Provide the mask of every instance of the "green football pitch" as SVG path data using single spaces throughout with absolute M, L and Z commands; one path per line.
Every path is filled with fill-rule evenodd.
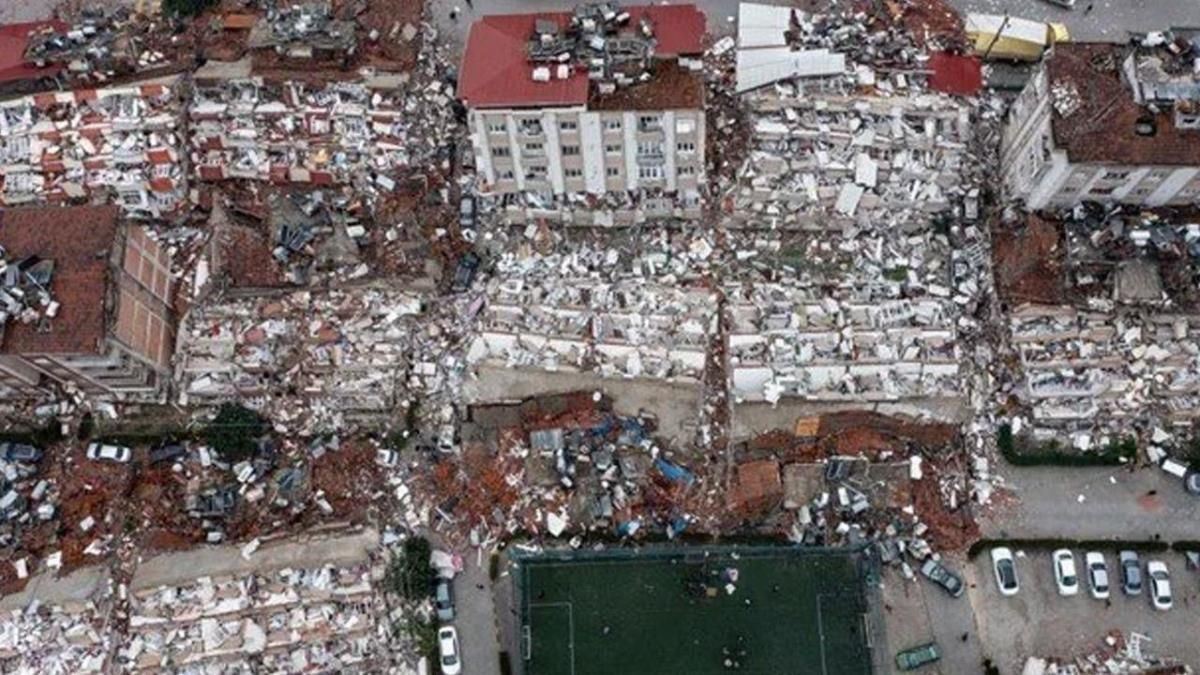
M 787 549 L 733 553 L 728 550 L 682 550 L 669 554 L 591 557 L 569 560 L 547 557 L 522 559 L 515 565 L 522 613 L 522 649 L 526 675 L 698 675 L 734 673 L 761 675 L 868 675 L 872 672 L 868 637 L 864 634 L 866 603 L 859 557 L 849 553 Z M 733 593 L 726 592 L 731 570 L 737 570 Z

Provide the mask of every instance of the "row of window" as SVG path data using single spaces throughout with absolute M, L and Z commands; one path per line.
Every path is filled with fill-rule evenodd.
M 654 131 L 662 128 L 661 115 L 640 115 L 637 120 L 637 126 L 640 131 Z M 541 120 L 536 118 L 527 118 L 518 120 L 518 127 L 521 132 L 530 135 L 541 135 L 543 131 Z M 695 131 L 695 125 L 694 120 L 687 118 L 676 119 L 676 132 L 683 134 Z M 604 130 L 611 132 L 619 131 L 623 128 L 622 118 L 606 118 L 604 122 Z M 503 121 L 492 121 L 487 124 L 488 133 L 505 133 L 507 129 L 507 122 Z M 562 120 L 558 122 L 560 131 L 573 132 L 578 130 L 578 122 L 574 120 Z
M 651 180 L 664 178 L 664 170 L 662 166 L 638 165 L 638 179 Z M 547 168 L 543 166 L 534 166 L 528 168 L 525 173 L 526 180 L 544 180 L 547 175 Z M 564 177 L 568 179 L 578 179 L 583 177 L 582 169 L 574 168 L 568 168 L 563 171 Z M 695 176 L 697 167 L 692 166 L 682 166 L 677 169 L 677 176 Z M 607 178 L 619 178 L 621 174 L 620 167 L 606 167 L 605 173 Z M 497 175 L 497 180 L 513 180 L 515 175 L 513 170 L 502 170 Z
M 663 154 L 663 144 L 659 142 L 639 142 L 637 151 L 639 156 L 653 155 L 657 156 Z M 696 151 L 696 143 L 688 141 L 676 143 L 676 152 L 683 154 L 690 154 Z M 544 147 L 542 143 L 531 142 L 523 145 L 524 153 L 529 154 L 542 154 Z M 581 152 L 579 145 L 562 145 L 561 150 L 561 156 L 579 156 Z M 507 146 L 493 146 L 491 152 L 493 157 L 511 157 L 511 149 Z M 621 144 L 605 144 L 605 154 L 619 154 L 623 151 Z

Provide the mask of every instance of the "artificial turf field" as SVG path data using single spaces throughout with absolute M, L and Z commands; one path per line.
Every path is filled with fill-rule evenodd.
M 782 550 L 768 553 L 738 553 L 735 560 L 727 550 L 705 556 L 694 550 L 669 556 L 569 560 L 526 559 L 519 562 L 518 584 L 525 635 L 525 675 L 698 675 L 736 673 L 751 675 L 870 675 L 872 664 L 862 621 L 866 606 L 857 558 L 847 553 Z M 738 569 L 737 589 L 729 596 L 722 587 L 714 597 L 700 589 L 724 586 L 719 576 L 726 567 Z

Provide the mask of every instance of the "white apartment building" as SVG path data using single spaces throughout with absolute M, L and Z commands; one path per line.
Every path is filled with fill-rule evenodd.
M 618 16 L 588 18 L 586 8 L 567 13 L 485 16 L 473 25 L 464 56 L 458 91 L 467 108 L 481 191 L 486 194 L 533 192 L 550 197 L 570 193 L 649 190 L 686 195 L 695 193 L 703 180 L 705 139 L 704 86 L 696 70 L 703 47 L 704 15 L 692 5 L 628 7 Z M 538 45 L 563 45 L 557 56 L 538 59 Z M 630 58 L 620 51 L 643 49 L 640 57 Z M 578 63 L 569 60 L 583 53 L 591 56 Z M 654 39 L 641 42 L 652 31 Z
M 1166 49 L 1131 48 L 1117 44 L 1056 44 L 1010 109 L 1002 140 L 1001 159 L 1003 182 L 1009 197 L 1023 200 L 1029 209 L 1070 207 L 1082 201 L 1114 202 L 1150 206 L 1200 204 L 1200 80 L 1192 63 Z

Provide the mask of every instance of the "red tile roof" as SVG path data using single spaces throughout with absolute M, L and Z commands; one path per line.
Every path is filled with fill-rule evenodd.
M 53 20 L 0 25 L 0 82 L 9 82 L 56 75 L 63 67 L 57 64 L 41 68 L 27 62 L 24 57 L 30 32 L 49 26 L 58 31 L 65 31 L 69 25 L 60 21 Z
M 569 105 L 581 105 L 587 101 L 589 83 L 586 72 L 574 68 L 566 79 L 553 78 L 548 82 L 537 82 L 531 78 L 533 67 L 527 58 L 527 44 L 533 35 L 535 21 L 539 19 L 553 21 L 562 29 L 568 25 L 571 13 L 556 13 L 496 15 L 485 16 L 472 25 L 463 57 L 458 84 L 458 95 L 470 107 L 523 107 Z M 661 57 L 702 52 L 706 17 L 694 4 L 681 5 L 633 6 L 621 8 L 630 13 L 630 23 L 634 25 L 644 16 L 650 19 L 656 39 L 655 54 Z
M 6 248 L 11 259 L 34 255 L 54 261 L 54 271 L 51 283 L 51 295 L 61 305 L 57 316 L 49 321 L 49 333 L 38 332 L 36 325 L 11 321 L 5 326 L 0 353 L 11 354 L 53 353 L 95 354 L 106 333 L 105 299 L 109 274 L 109 254 L 116 239 L 120 211 L 118 206 L 77 206 L 71 207 L 5 209 L 0 212 L 0 244 Z
M 982 87 L 982 72 L 980 60 L 973 56 L 956 55 L 944 52 L 936 52 L 930 58 L 929 67 L 932 71 L 928 85 L 934 90 L 956 95 L 971 96 L 978 94 Z

